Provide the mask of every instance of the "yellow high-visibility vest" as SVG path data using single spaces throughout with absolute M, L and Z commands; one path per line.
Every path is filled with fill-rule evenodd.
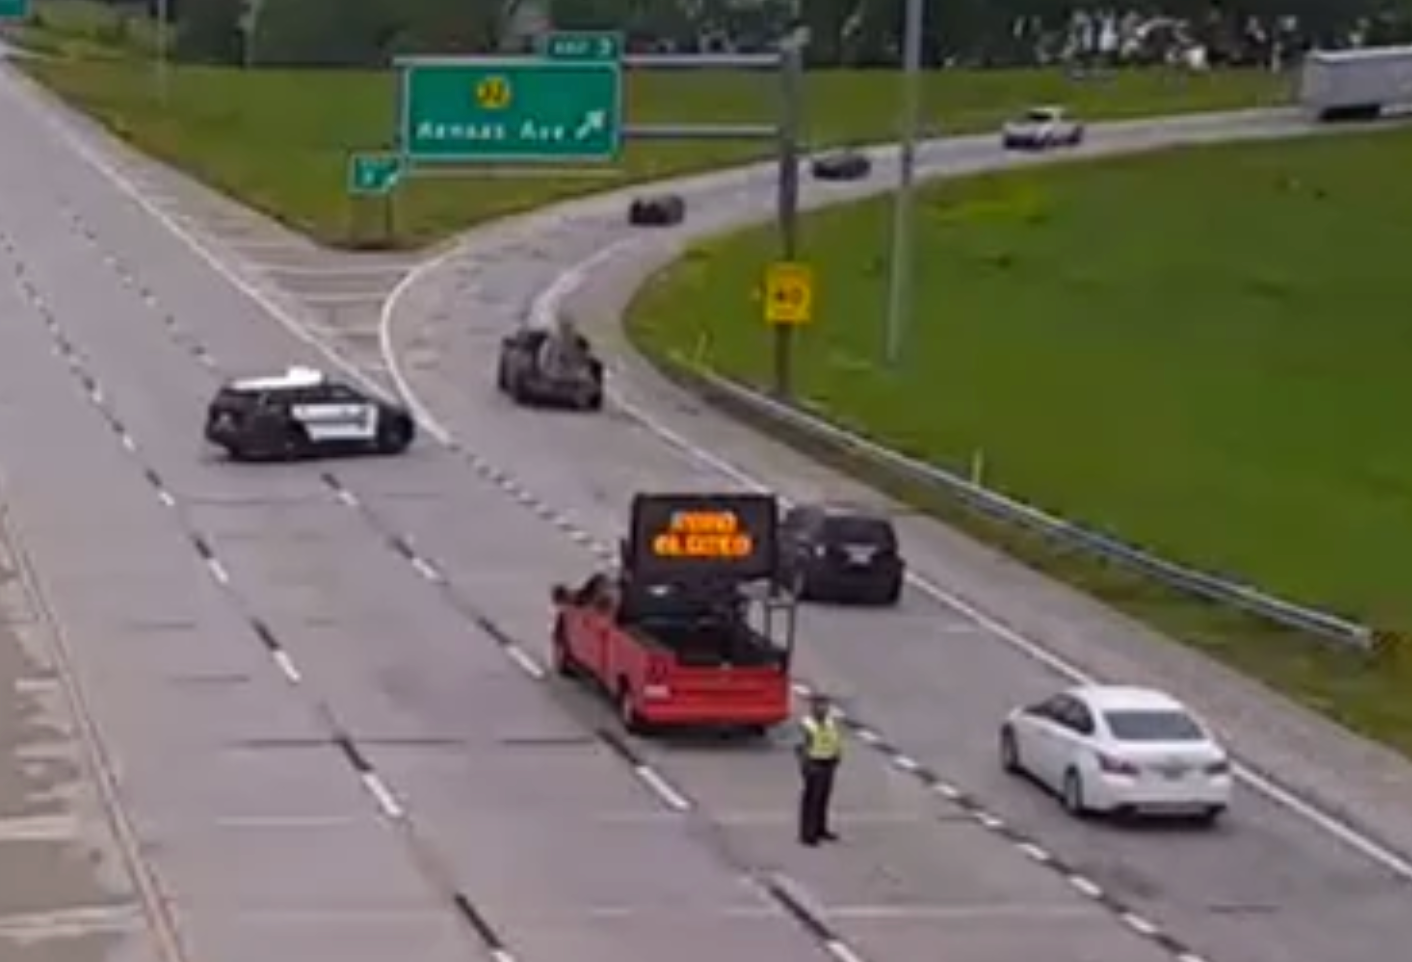
M 838 759 L 841 754 L 841 733 L 835 720 L 831 716 L 821 723 L 812 716 L 806 716 L 801 723 L 806 736 L 805 753 L 810 760 L 825 761 Z

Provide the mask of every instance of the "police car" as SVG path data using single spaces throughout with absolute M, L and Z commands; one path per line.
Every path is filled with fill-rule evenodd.
M 234 380 L 222 386 L 208 407 L 205 436 L 210 443 L 225 449 L 234 460 L 288 459 L 319 454 L 373 453 L 397 454 L 407 450 L 415 436 L 415 421 L 407 410 L 328 377 L 316 368 L 292 367 L 279 376 Z

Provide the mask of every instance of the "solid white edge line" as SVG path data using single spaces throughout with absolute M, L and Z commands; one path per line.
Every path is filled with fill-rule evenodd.
M 692 808 L 691 802 L 680 792 L 671 785 L 662 775 L 649 765 L 643 764 L 634 765 L 634 771 L 641 780 L 667 805 L 678 812 L 685 812 Z
M 217 581 L 223 585 L 228 585 L 230 582 L 229 574 L 221 562 L 215 558 L 209 558 L 205 561 L 211 574 Z
M 293 683 L 297 684 L 301 682 L 302 678 L 300 673 L 290 657 L 284 650 L 277 650 L 272 653 L 273 659 L 284 675 Z
M 505 647 L 506 654 L 527 674 L 537 680 L 543 680 L 546 676 L 544 669 L 526 652 L 517 645 L 512 644 Z
M 360 777 L 368 791 L 372 794 L 385 815 L 393 819 L 400 819 L 404 817 L 404 811 L 400 804 L 387 786 L 375 772 L 368 771 L 360 773 Z

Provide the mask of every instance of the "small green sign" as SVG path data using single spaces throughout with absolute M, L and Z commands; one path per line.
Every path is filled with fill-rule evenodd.
M 28 20 L 31 13 L 31 5 L 30 0 L 0 0 L 0 22 Z
M 421 162 L 464 163 L 528 163 L 607 162 L 615 159 L 621 149 L 623 112 L 620 65 L 615 61 L 571 61 L 528 58 L 410 58 L 401 62 L 400 147 L 407 158 Z
M 543 56 L 551 60 L 574 61 L 619 61 L 623 55 L 624 38 L 621 32 L 587 31 L 566 31 L 545 34 L 542 49 Z
M 396 154 L 378 152 L 380 153 L 355 153 L 350 158 L 348 168 L 348 190 L 351 195 L 360 196 L 388 194 L 395 188 L 402 175 L 402 159 Z

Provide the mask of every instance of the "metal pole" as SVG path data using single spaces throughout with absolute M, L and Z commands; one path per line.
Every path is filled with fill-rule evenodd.
M 783 261 L 794 261 L 798 255 L 799 144 L 803 63 L 801 38 L 797 30 L 783 45 L 781 68 L 782 102 L 779 151 L 778 202 L 778 221 Z M 793 328 L 790 324 L 776 324 L 774 332 L 774 389 L 777 396 L 783 399 L 791 395 Z
M 889 366 L 897 365 L 911 311 L 913 271 L 913 190 L 919 106 L 918 92 L 924 19 L 924 0 L 907 0 L 905 19 L 902 114 L 899 144 L 899 176 L 895 199 L 886 341 L 886 361 Z
M 157 82 L 160 101 L 165 105 L 168 100 L 168 72 L 169 0 L 158 0 L 157 46 Z

